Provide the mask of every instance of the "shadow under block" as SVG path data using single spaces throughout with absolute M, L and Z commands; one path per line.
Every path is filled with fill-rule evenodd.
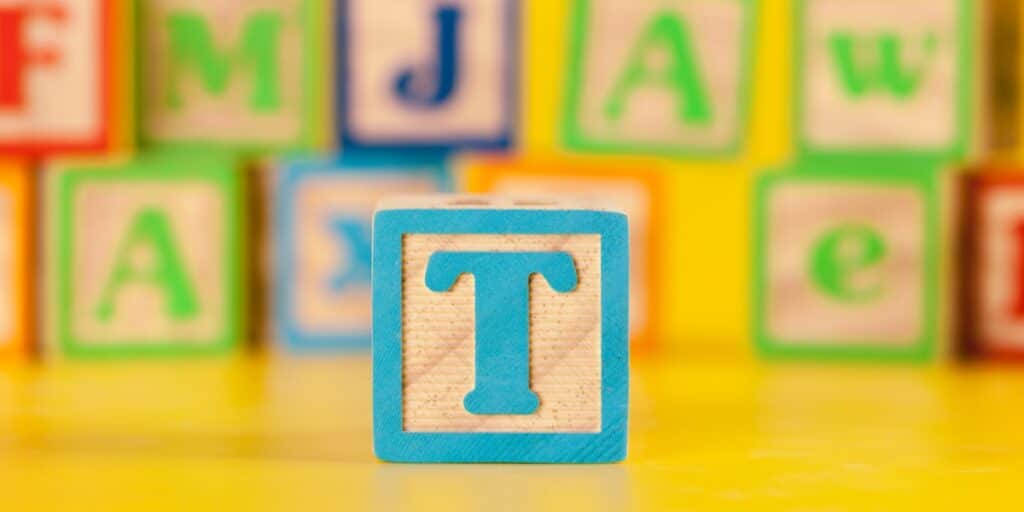
M 459 148 L 502 149 L 512 145 L 519 114 L 519 2 L 512 0 L 479 0 L 471 2 L 437 2 L 433 0 L 340 0 L 336 28 L 337 110 L 341 146 L 346 149 L 398 148 L 432 150 Z
M 797 0 L 795 64 L 794 69 L 796 141 L 801 153 L 808 156 L 842 156 L 851 154 L 908 155 L 950 157 L 964 156 L 974 143 L 976 77 L 975 21 L 978 16 L 974 0 Z
M 1024 360 L 1024 176 L 1010 169 L 998 169 L 993 172 L 971 176 L 966 187 L 966 221 L 963 226 L 969 252 L 964 259 L 964 335 L 965 347 L 971 355 L 993 358 Z
M 616 462 L 625 458 L 628 399 L 628 231 L 626 215 L 580 203 L 503 199 L 487 196 L 454 196 L 448 195 L 384 200 L 374 216 L 373 289 L 373 351 L 374 451 L 380 459 L 398 462 L 461 462 L 578 463 Z
M 465 159 L 460 165 L 460 177 L 466 192 L 492 194 L 500 196 L 521 196 L 540 195 L 556 197 L 604 198 L 622 209 L 629 219 L 630 259 L 629 325 L 632 348 L 646 350 L 654 347 L 658 333 L 663 333 L 660 280 L 651 277 L 660 274 L 666 244 L 660 237 L 665 228 L 662 224 L 666 217 L 666 185 L 660 174 L 661 169 L 652 170 L 650 161 L 618 161 L 563 158 L 548 159 L 504 157 L 479 157 Z
M 34 227 L 32 215 L 31 170 L 28 166 L 17 162 L 0 161 L 0 360 L 11 358 L 23 358 L 28 356 L 34 339 L 32 335 L 33 297 L 31 290 L 31 279 L 36 273 L 31 266 L 33 245 L 29 236 Z
M 570 149 L 583 151 L 656 153 L 685 156 L 734 156 L 744 150 L 751 94 L 755 2 L 747 0 L 710 0 L 655 2 L 636 2 L 628 0 L 574 0 L 571 14 L 569 66 L 562 125 L 563 143 Z
M 325 143 L 326 75 L 323 70 L 329 67 L 324 56 L 328 8 L 325 0 L 257 0 L 241 2 L 233 0 L 149 0 L 140 5 L 140 19 L 146 30 L 140 33 L 141 139 L 149 145 L 210 146 L 226 149 L 260 150 L 309 148 Z
M 130 34 L 131 2 L 119 0 L 48 0 L 32 2 L 0 3 L 0 153 L 36 157 L 64 154 L 96 154 L 124 148 L 129 142 L 133 99 L 129 69 L 132 44 Z
M 118 165 L 60 167 L 51 171 L 48 192 L 50 211 L 48 254 L 52 317 L 50 342 L 59 355 L 71 358 L 208 355 L 231 351 L 240 343 L 244 306 L 242 293 L 244 225 L 242 214 L 240 173 L 233 158 L 217 156 L 145 158 Z
M 927 361 L 937 354 L 940 334 L 940 232 L 939 184 L 927 171 L 900 175 L 894 170 L 832 169 L 799 169 L 820 174 L 784 174 L 763 176 L 757 187 L 754 214 L 755 235 L 754 288 L 755 338 L 760 355 L 771 358 L 812 358 Z
M 371 312 L 370 272 L 371 268 L 371 225 L 374 210 L 378 201 L 389 195 L 427 194 L 446 191 L 450 188 L 448 172 L 442 160 L 418 160 L 394 158 L 363 161 L 339 160 L 293 161 L 283 164 L 275 192 L 276 212 L 274 295 L 278 337 L 287 348 L 298 351 L 340 350 L 347 349 L 368 350 L 370 346 Z

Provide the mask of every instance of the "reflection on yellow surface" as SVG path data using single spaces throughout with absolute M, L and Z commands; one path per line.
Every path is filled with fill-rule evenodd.
M 377 463 L 371 452 L 369 358 L 316 360 L 302 359 L 35 366 L 0 369 L 0 488 L 5 510 L 82 507 L 152 510 L 230 504 L 258 508 L 473 510 L 604 510 L 686 508 L 719 508 L 740 510 L 961 508 L 1005 503 L 1024 475 L 1024 374 L 1003 367 L 951 368 L 764 366 L 713 359 L 636 362 L 633 373 L 630 454 L 620 465 L 566 466 L 401 465 Z

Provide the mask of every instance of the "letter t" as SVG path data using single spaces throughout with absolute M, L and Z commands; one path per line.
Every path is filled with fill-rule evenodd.
M 529 277 L 535 273 L 543 276 L 555 291 L 565 293 L 575 289 L 578 282 L 576 267 L 572 256 L 565 252 L 451 252 L 439 251 L 429 258 L 426 273 L 426 287 L 432 291 L 441 292 L 448 291 L 462 273 L 470 273 L 474 275 L 475 299 L 475 388 L 464 398 L 464 406 L 471 414 L 531 414 L 539 407 L 539 397 L 530 389 L 529 372 Z

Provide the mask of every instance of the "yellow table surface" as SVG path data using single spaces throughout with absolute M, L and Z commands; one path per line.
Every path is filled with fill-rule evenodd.
M 577 511 L 637 509 L 824 510 L 858 508 L 871 510 L 948 509 L 994 505 L 1019 510 L 1024 480 L 1024 367 L 929 368 L 795 365 L 760 365 L 750 362 L 683 359 L 634 361 L 629 456 L 624 464 L 592 466 L 403 465 L 378 463 L 371 452 L 369 359 L 365 357 L 314 359 L 259 357 L 245 360 L 26 365 L 0 368 L 0 510 L 60 509 L 201 510 L 223 505 L 298 510 L 318 509 L 535 510 Z

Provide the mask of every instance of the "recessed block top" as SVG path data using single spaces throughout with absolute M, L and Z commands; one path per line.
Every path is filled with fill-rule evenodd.
M 385 460 L 419 462 L 606 462 L 624 457 L 627 386 L 628 244 L 624 214 L 555 198 L 536 199 L 483 196 L 434 196 L 382 200 L 374 221 L 374 425 L 376 454 Z

